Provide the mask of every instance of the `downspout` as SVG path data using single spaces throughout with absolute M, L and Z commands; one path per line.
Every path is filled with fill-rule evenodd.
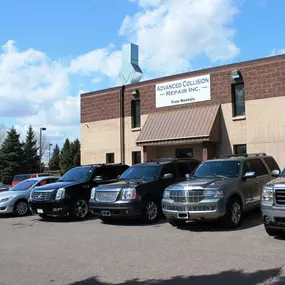
M 124 115 L 124 99 L 125 87 L 123 84 L 120 90 L 120 149 L 121 163 L 124 164 L 125 162 L 125 132 Z

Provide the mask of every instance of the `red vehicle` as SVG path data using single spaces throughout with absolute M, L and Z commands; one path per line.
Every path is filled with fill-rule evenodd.
M 44 173 L 34 173 L 32 174 L 23 174 L 15 175 L 12 182 L 12 187 L 19 183 L 20 182 L 27 179 L 32 178 L 47 176 L 49 176 L 52 174 Z

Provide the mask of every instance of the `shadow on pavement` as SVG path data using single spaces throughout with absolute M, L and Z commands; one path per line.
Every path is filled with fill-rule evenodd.
M 95 220 L 99 219 L 91 214 L 89 214 L 85 219 L 81 220 L 72 220 L 69 216 L 59 217 L 54 217 L 50 216 L 43 218 L 42 218 L 38 216 L 33 216 L 36 218 L 32 220 L 35 221 L 44 222 L 61 223 L 76 223 L 85 222 L 91 220 Z
M 157 221 L 157 222 L 149 224 L 143 222 L 139 220 L 125 219 L 115 219 L 115 218 L 107 222 L 105 222 L 101 221 L 102 224 L 117 226 L 145 226 L 158 227 L 162 224 L 164 224 L 168 221 L 163 217 Z
M 178 227 L 178 229 L 182 230 L 186 230 L 198 232 L 209 231 L 228 231 L 230 230 L 225 229 L 220 221 L 203 221 L 199 222 L 190 222 L 185 224 L 184 226 Z M 260 209 L 258 209 L 247 213 L 245 213 L 244 218 L 241 224 L 238 228 L 231 230 L 230 231 L 239 231 L 244 230 L 258 226 L 263 224 L 262 222 L 261 213 Z
M 70 285 L 105 285 L 109 284 L 122 285 L 142 285 L 146 284 L 165 285 L 218 285 L 258 285 L 262 284 L 279 285 L 285 285 L 285 278 L 280 276 L 281 272 L 281 268 L 275 268 L 277 269 L 272 269 L 254 272 L 255 273 L 245 273 L 241 271 L 227 271 L 216 274 L 210 275 L 190 276 L 186 277 L 178 276 L 165 280 L 148 280 L 142 281 L 135 279 L 126 281 L 122 283 L 107 283 L 100 281 L 95 277 L 69 284 Z

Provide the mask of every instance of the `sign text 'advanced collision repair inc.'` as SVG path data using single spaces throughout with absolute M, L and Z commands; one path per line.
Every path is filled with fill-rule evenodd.
M 177 80 L 156 85 L 156 108 L 163 107 L 178 105 L 191 103 L 211 100 L 210 79 L 210 75 L 204 75 L 200 76 L 194 77 Z

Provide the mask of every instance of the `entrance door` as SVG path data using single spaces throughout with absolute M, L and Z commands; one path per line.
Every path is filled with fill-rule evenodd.
M 193 158 L 193 148 L 182 148 L 180 149 L 176 149 L 176 158 Z

